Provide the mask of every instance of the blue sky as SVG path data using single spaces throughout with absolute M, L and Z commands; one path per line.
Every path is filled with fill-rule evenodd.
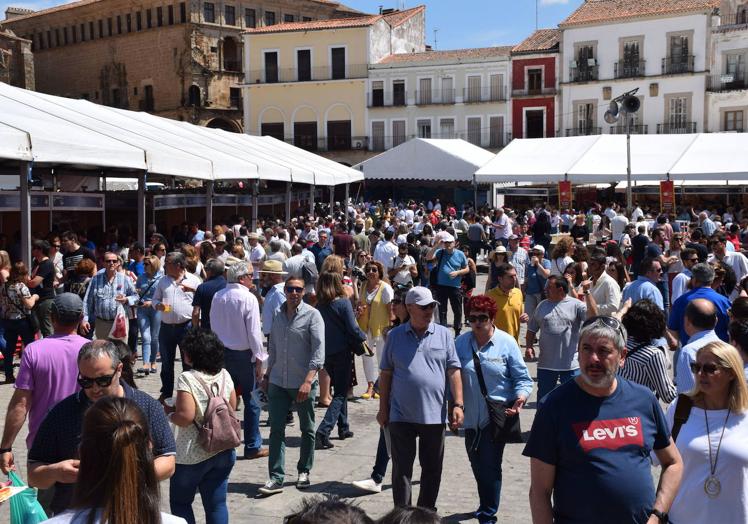
M 424 3 L 427 7 L 427 43 L 434 44 L 434 29 L 437 29 L 437 49 L 449 49 L 517 44 L 535 29 L 535 0 L 433 0 L 429 1 L 389 0 L 343 0 L 344 4 L 365 12 L 377 13 L 380 5 L 386 7 L 412 7 Z M 584 1 L 582 0 L 537 0 L 539 15 L 539 27 L 554 27 Z M 0 17 L 4 17 L 5 8 L 11 6 L 41 9 L 63 3 L 59 1 L 39 0 L 0 0 Z

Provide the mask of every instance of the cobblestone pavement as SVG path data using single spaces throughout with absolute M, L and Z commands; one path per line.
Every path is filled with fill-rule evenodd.
M 299 453 L 298 421 L 287 429 L 286 469 L 288 473 L 284 493 L 267 498 L 257 498 L 257 491 L 267 478 L 267 458 L 254 461 L 238 460 L 232 472 L 228 489 L 229 514 L 233 523 L 281 523 L 283 516 L 297 508 L 305 496 L 318 494 L 331 493 L 353 500 L 373 518 L 379 518 L 392 508 L 392 495 L 390 481 L 391 467 L 387 472 L 382 493 L 374 495 L 363 495 L 350 485 L 352 481 L 368 478 L 374 463 L 379 433 L 375 418 L 379 401 L 359 399 L 349 403 L 350 426 L 356 437 L 343 441 L 338 441 L 334 430 L 332 442 L 336 445 L 332 450 L 315 452 L 315 464 L 311 474 L 312 487 L 302 492 L 295 488 L 295 467 Z M 438 503 L 439 514 L 448 522 L 472 521 L 470 513 L 478 507 L 477 491 L 465 450 L 463 437 L 447 433 L 441 488 Z M 529 460 L 521 455 L 523 444 L 508 444 L 505 449 L 503 464 L 503 482 L 498 522 L 510 524 L 531 522 L 528 498 L 529 480 Z M 25 438 L 27 431 L 25 426 L 15 443 L 16 461 L 24 479 L 26 475 Z M 523 431 L 529 431 L 535 412 L 536 400 L 534 391 L 521 415 Z M 160 384 L 158 376 L 138 379 L 138 386 L 156 398 Z M 7 405 L 12 394 L 12 386 L 2 385 L 0 389 L 0 419 L 4 425 Z M 162 508 L 168 512 L 169 482 L 161 482 Z M 193 506 L 198 522 L 205 522 L 198 494 Z M 265 424 L 268 415 L 264 411 L 261 420 L 261 431 L 266 444 L 270 430 Z M 417 459 L 414 474 L 414 500 L 416 500 L 420 470 Z M 8 507 L 0 507 L 0 522 L 9 522 Z M 357 375 L 361 383 L 364 375 L 360 359 L 357 359 Z M 477 290 L 482 290 L 485 284 L 485 275 L 479 275 Z M 324 409 L 316 409 L 315 415 L 318 423 L 324 415 Z M 365 383 L 354 390 L 359 396 L 365 389 Z M 535 365 L 529 364 L 531 376 L 536 378 Z

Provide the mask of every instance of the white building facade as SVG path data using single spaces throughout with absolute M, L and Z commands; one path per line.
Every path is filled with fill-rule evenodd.
M 367 80 L 367 126 L 369 137 L 369 148 L 374 151 L 382 151 L 395 147 L 411 138 L 461 138 L 481 147 L 498 150 L 511 141 L 509 99 L 511 47 L 487 48 L 392 55 L 369 67 L 369 76 Z

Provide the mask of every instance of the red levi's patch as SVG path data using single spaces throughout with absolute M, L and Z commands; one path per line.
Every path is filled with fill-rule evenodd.
M 641 421 L 639 417 L 604 420 L 597 420 L 572 424 L 582 449 L 586 452 L 600 448 L 615 450 L 628 445 L 643 446 L 643 434 Z

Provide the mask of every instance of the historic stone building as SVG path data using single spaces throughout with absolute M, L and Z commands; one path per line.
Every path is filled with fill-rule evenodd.
M 28 45 L 34 52 L 36 89 L 41 92 L 90 100 L 97 103 L 133 110 L 143 110 L 162 116 L 237 132 L 242 132 L 242 108 L 240 84 L 243 78 L 241 32 L 247 29 L 282 23 L 354 16 L 362 14 L 330 0 L 216 0 L 212 1 L 146 0 L 136 3 L 125 0 L 83 0 L 35 12 L 11 8 L 6 11 L 6 19 L 0 22 L 0 30 L 12 30 L 14 34 L 30 41 Z
M 31 90 L 35 89 L 34 74 L 34 66 L 33 55 L 31 49 L 32 41 L 16 36 L 12 31 L 0 29 L 0 81 L 15 86 Z

